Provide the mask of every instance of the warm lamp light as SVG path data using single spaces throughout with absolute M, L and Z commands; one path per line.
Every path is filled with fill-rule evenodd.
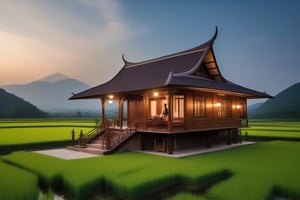
M 112 99 L 113 99 L 114 96 L 113 95 L 109 95 L 109 98 Z
M 218 103 L 215 103 L 215 107 L 221 107 L 221 103 L 220 102 L 216 102 Z
M 114 102 L 111 100 L 109 100 L 108 103 L 111 104 Z
M 157 97 L 159 95 L 158 92 L 154 92 L 154 96 Z
M 239 105 L 237 105 L 236 108 L 239 109 L 242 107 Z

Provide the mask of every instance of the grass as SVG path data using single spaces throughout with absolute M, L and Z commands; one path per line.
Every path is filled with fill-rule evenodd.
M 38 184 L 38 177 L 35 175 L 29 172 L 23 170 L 19 168 L 4 163 L 0 161 L 0 167 L 1 171 L 0 176 L 0 199 L 7 200 L 15 200 L 19 199 L 26 200 L 30 200 L 37 199 L 39 191 Z
M 169 200 L 208 200 L 205 197 L 191 194 L 192 193 L 181 192 L 183 193 L 180 193 L 175 196 L 168 199 Z
M 266 142 L 253 145 L 233 151 L 231 156 L 227 157 L 227 152 L 219 152 L 217 156 L 213 154 L 210 159 L 214 159 L 218 162 L 226 163 L 227 167 L 231 169 L 235 175 L 229 179 L 214 186 L 206 193 L 206 197 L 220 199 L 241 199 L 269 199 L 274 196 L 273 191 L 274 187 L 278 185 L 284 190 L 288 188 L 289 193 L 284 198 L 296 199 L 300 198 L 299 194 L 300 190 L 299 180 L 300 174 L 299 170 L 297 170 L 300 166 L 300 158 L 299 154 L 300 150 L 300 146 L 298 142 L 292 142 L 274 141 L 272 142 Z
M 50 120 L 44 119 L 34 119 L 25 121 L 19 120 L 0 120 L 0 154 L 2 154 L 18 150 L 40 148 L 47 148 L 59 146 L 67 145 L 71 144 L 71 132 L 73 128 L 77 138 L 81 130 L 85 133 L 91 130 L 95 125 L 95 120 L 74 120 L 54 119 Z
M 32 152 L 21 151 L 0 157 L 0 169 L 6 173 L 0 174 L 0 183 L 2 179 L 6 182 L 9 178 L 11 183 L 22 183 L 22 175 L 15 176 L 9 167 L 34 177 L 28 184 L 32 192 L 27 192 L 32 195 L 33 200 L 38 190 L 37 181 L 40 188 L 46 190 L 52 190 L 59 194 L 63 194 L 68 199 L 163 199 L 177 200 L 182 199 L 228 200 L 243 199 L 247 200 L 258 199 L 271 199 L 277 197 L 292 199 L 300 199 L 300 147 L 299 142 L 283 141 L 264 142 L 229 150 L 177 159 L 138 153 L 129 152 L 106 156 L 74 160 L 64 160 Z M 258 137 L 283 138 L 296 139 L 300 137 L 300 123 L 292 122 L 250 122 L 250 128 L 246 128 L 250 137 L 256 133 Z M 37 133 L 37 137 L 33 134 L 34 130 L 46 129 L 44 133 L 49 142 L 51 138 L 62 137 L 70 138 L 70 127 L 60 127 L 56 128 L 50 127 L 28 127 L 26 128 L 0 128 L 0 135 L 5 133 L 1 130 L 7 130 L 10 137 L 23 137 L 22 134 L 32 137 L 31 143 L 35 137 L 35 143 L 44 139 Z M 4 191 L 5 198 L 0 199 L 27 199 L 26 195 L 22 197 L 16 195 L 23 193 L 23 189 L 18 187 L 13 190 L 7 190 L 3 181 L 0 185 L 0 192 Z M 9 145 L 9 138 L 5 142 L 1 140 L 2 145 Z M 54 130 L 61 130 L 60 134 L 55 136 Z M 67 123 L 62 121 L 59 123 Z
M 139 199 L 154 194 L 159 195 L 156 199 L 164 197 L 171 197 L 171 193 L 166 193 L 167 188 L 174 188 L 179 189 L 179 194 L 173 198 L 180 199 L 183 192 L 200 199 L 222 199 L 226 200 L 243 199 L 267 199 L 273 197 L 276 192 L 285 197 L 295 199 L 300 198 L 300 186 L 299 182 L 300 172 L 300 160 L 299 158 L 300 146 L 298 142 L 273 141 L 255 144 L 234 149 L 202 155 L 193 156 L 181 159 L 177 159 L 131 152 L 107 156 L 67 161 L 31 152 L 18 152 L 2 157 L 6 162 L 23 168 L 43 178 L 50 188 L 51 187 L 56 192 L 59 188 L 63 188 L 63 193 L 68 197 L 72 199 L 83 199 L 90 198 L 97 193 L 113 193 L 116 198 L 127 199 Z M 214 178 L 218 182 L 204 192 L 193 194 L 194 189 L 209 182 L 214 183 Z M 230 171 L 232 175 L 226 179 L 221 179 L 223 170 Z M 44 163 L 45 167 L 41 168 L 38 163 Z M 56 163 L 53 169 L 51 163 Z
M 270 140 L 274 139 L 281 140 L 290 140 L 295 141 L 295 140 L 299 141 L 300 139 L 300 122 L 296 122 L 276 121 L 250 121 L 249 126 L 248 128 L 244 128 L 243 127 L 242 132 L 244 136 L 246 131 L 247 133 L 249 138 L 253 140 L 265 140 L 263 139 Z
M 1 140 L 0 141 L 0 145 L 6 145 L 27 144 L 48 142 L 63 141 L 70 141 L 71 139 L 71 133 L 72 129 L 64 127 L 54 128 L 27 128 L 26 129 L 22 128 L 14 128 L 0 129 L 0 136 Z M 74 129 L 78 136 L 81 130 L 85 131 L 86 132 L 92 129 L 90 128 L 76 128 Z
M 89 119 L 25 119 L 27 120 L 21 119 L 3 119 L 1 120 L 0 121 L 0 129 L 3 128 L 29 128 L 48 127 L 69 127 L 73 128 L 74 127 L 82 127 L 91 128 L 95 127 L 95 120 Z

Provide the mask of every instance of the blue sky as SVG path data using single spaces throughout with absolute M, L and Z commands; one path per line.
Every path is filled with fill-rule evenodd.
M 15 83 L 27 83 L 53 73 L 60 72 L 94 86 L 110 79 L 120 70 L 123 64 L 121 58 L 123 52 L 128 61 L 141 61 L 188 49 L 207 41 L 213 34 L 217 25 L 219 33 L 214 46 L 216 58 L 221 71 L 226 78 L 236 83 L 274 95 L 289 86 L 300 81 L 300 61 L 299 57 L 300 35 L 300 1 L 294 0 L 251 1 L 193 0 L 126 0 L 122 1 L 110 0 L 23 0 L 3 0 L 0 4 L 0 85 Z

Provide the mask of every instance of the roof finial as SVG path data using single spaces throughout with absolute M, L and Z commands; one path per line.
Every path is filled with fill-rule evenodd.
M 126 60 L 123 52 L 122 54 L 122 59 L 125 65 L 129 62 L 127 61 Z
M 218 28 L 216 24 L 215 28 L 215 32 L 211 40 L 212 41 L 214 41 L 216 38 L 218 34 Z

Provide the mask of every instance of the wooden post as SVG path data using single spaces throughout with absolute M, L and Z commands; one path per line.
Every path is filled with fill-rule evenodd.
M 105 125 L 105 98 L 103 97 L 101 98 L 102 110 L 102 115 L 101 124 L 103 128 Z
M 167 139 L 166 143 L 167 147 L 167 152 L 169 155 L 173 154 L 174 144 L 173 146 L 174 140 L 174 135 L 173 134 L 169 134 L 168 136 L 167 134 Z
M 172 132 L 173 128 L 173 96 L 171 91 L 169 91 L 168 94 L 168 106 L 169 110 L 168 119 L 168 131 L 171 132 Z
M 72 143 L 74 146 L 75 142 L 75 130 L 73 128 L 71 132 L 72 138 Z
M 84 135 L 82 130 L 80 131 L 79 140 L 79 146 L 83 146 L 83 137 Z
M 123 124 L 123 106 L 124 98 L 120 97 L 122 98 L 119 98 L 118 113 L 118 125 L 122 130 Z
M 147 120 L 149 113 L 149 96 L 147 93 L 143 95 L 144 112 L 144 118 L 143 122 L 144 121 L 143 125 L 143 129 L 146 130 L 147 126 Z

